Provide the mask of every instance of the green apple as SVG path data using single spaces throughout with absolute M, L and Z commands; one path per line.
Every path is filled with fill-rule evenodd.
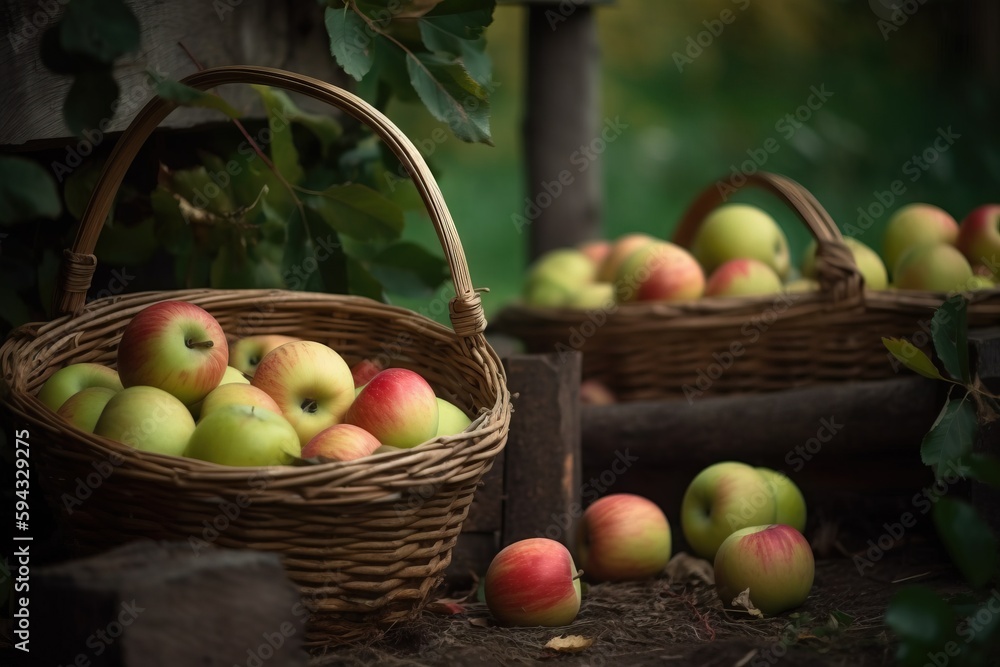
M 247 376 L 253 376 L 259 363 L 267 353 L 283 344 L 300 340 L 295 337 L 277 334 L 259 334 L 245 337 L 238 340 L 232 346 L 229 364 Z
M 967 289 L 967 285 L 973 277 L 973 271 L 967 259 L 958 249 L 946 242 L 912 247 L 902 255 L 894 269 L 894 284 L 897 289 L 948 292 Z
M 749 589 L 749 597 L 754 606 L 767 615 L 774 615 L 799 606 L 806 601 L 814 580 L 815 560 L 809 544 L 799 531 L 790 526 L 777 524 L 744 528 L 733 533 L 721 544 L 714 558 L 714 569 L 717 594 L 727 608 L 744 591 Z
M 782 280 L 787 276 L 790 268 L 790 255 L 786 236 L 773 217 L 758 207 L 745 204 L 726 204 L 715 209 L 702 222 L 691 244 L 691 250 L 706 272 L 710 274 L 727 261 L 740 258 L 750 258 L 766 263 Z
M 38 394 L 38 399 L 52 411 L 56 411 L 67 399 L 88 387 L 103 387 L 119 391 L 123 388 L 117 371 L 101 364 L 86 362 L 69 365 L 58 370 L 46 380 Z
M 652 236 L 642 233 L 631 233 L 623 236 L 615 240 L 611 245 L 607 254 L 599 265 L 595 279 L 599 282 L 614 282 L 621 270 L 622 264 L 641 247 L 658 240 Z
M 872 248 L 852 237 L 843 238 L 845 244 L 851 251 L 858 269 L 864 279 L 866 288 L 876 290 L 884 290 L 888 285 L 888 273 L 886 267 L 881 258 Z M 816 265 L 816 256 L 817 243 L 814 239 L 805 250 L 801 270 L 802 276 L 806 278 L 817 278 Z
M 570 296 L 566 304 L 566 307 L 589 310 L 608 309 L 615 304 L 615 288 L 612 283 L 596 282 L 582 286 Z
M 997 289 L 998 285 L 989 278 L 982 275 L 973 275 L 965 285 L 965 290 L 975 291 L 980 290 L 984 290 Z
M 248 384 L 232 383 L 221 385 L 209 393 L 202 402 L 199 419 L 203 419 L 212 412 L 226 405 L 233 405 L 256 406 L 280 414 L 281 410 L 277 403 L 265 392 L 261 389 Z
M 195 422 L 187 407 L 175 396 L 159 388 L 138 385 L 125 388 L 118 392 L 109 400 L 95 426 L 94 433 L 148 452 L 177 456 L 182 456 L 195 427 Z
M 467 416 L 465 412 L 452 403 L 442 398 L 437 397 L 438 409 L 439 416 L 438 421 L 438 425 L 435 437 L 439 437 L 455 435 L 464 431 L 471 423 L 471 419 Z
M 757 470 L 763 475 L 770 485 L 776 501 L 776 514 L 775 523 L 789 525 L 804 533 L 806 523 L 807 513 L 805 500 L 798 486 L 785 474 L 766 467 L 758 467 Z
M 292 463 L 301 451 L 298 434 L 289 422 L 277 413 L 255 406 L 229 404 L 222 406 L 203 416 L 191 435 L 184 456 L 224 465 L 242 467 L 287 465 Z
M 118 391 L 113 389 L 95 386 L 83 389 L 66 400 L 57 410 L 57 414 L 70 423 L 87 432 L 93 432 L 97 422 L 106 405 Z
M 712 559 L 720 545 L 730 534 L 744 527 L 770 524 L 775 521 L 777 506 L 773 492 L 767 480 L 752 466 L 737 461 L 724 461 L 708 466 L 694 477 L 685 491 L 680 512 L 683 535 L 694 552 L 703 558 Z
M 615 292 L 618 301 L 626 302 L 635 301 L 666 301 L 670 302 L 694 300 L 702 296 L 705 286 L 704 272 L 693 256 L 681 246 L 666 241 L 656 241 L 643 245 L 623 262 L 615 281 Z
M 924 203 L 913 203 L 904 206 L 893 213 L 887 222 L 882 241 L 882 257 L 887 267 L 893 271 L 893 281 L 898 284 L 894 270 L 906 251 L 916 246 L 940 244 L 954 244 L 958 239 L 959 228 L 954 218 L 940 207 Z
M 727 261 L 721 265 L 710 275 L 705 288 L 705 297 L 722 297 L 753 296 L 774 294 L 782 291 L 783 287 L 781 279 L 770 266 L 758 260 L 747 258 L 740 258 Z
M 296 429 L 302 447 L 320 431 L 342 420 L 355 398 L 355 384 L 350 368 L 344 359 L 333 349 L 319 342 L 299 340 L 283 344 L 269 351 L 257 366 L 251 384 L 267 393 L 279 405 L 282 415 Z
M 596 267 L 589 257 L 579 250 L 570 248 L 560 248 L 544 254 L 530 267 L 524 290 L 524 299 L 527 304 L 543 307 L 562 307 L 567 305 L 572 297 L 581 287 L 592 282 L 596 272 Z
M 226 337 L 218 321 L 203 308 L 185 301 L 164 301 L 142 308 L 127 324 L 118 345 L 117 356 L 117 368 L 124 387 L 150 386 L 159 388 L 173 395 L 186 405 L 191 405 L 199 401 L 220 383 L 228 363 L 229 355 Z

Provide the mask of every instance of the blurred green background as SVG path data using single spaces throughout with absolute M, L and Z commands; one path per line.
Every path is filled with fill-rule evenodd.
M 903 180 L 906 190 L 887 210 L 915 200 L 938 204 L 960 219 L 977 204 L 999 199 L 1000 157 L 997 126 L 997 84 L 983 76 L 989 67 L 973 49 L 959 1 L 914 1 L 915 11 L 897 26 L 887 22 L 889 0 L 704 0 L 700 1 L 622 0 L 595 9 L 601 52 L 601 118 L 618 116 L 630 126 L 602 155 L 603 235 L 609 239 L 636 230 L 669 237 L 681 213 L 701 189 L 728 175 L 773 137 L 779 146 L 763 167 L 795 178 L 814 193 L 844 229 L 895 180 Z M 510 216 L 523 210 L 527 190 L 521 133 L 525 98 L 525 7 L 500 5 L 486 34 L 499 87 L 493 93 L 492 125 L 495 147 L 465 144 L 453 138 L 434 146 L 430 159 L 461 236 L 475 285 L 491 289 L 484 297 L 488 317 L 517 295 L 524 275 L 527 237 L 516 231 Z M 767 207 L 786 230 L 796 254 L 811 237 L 801 224 L 771 199 L 747 194 L 737 197 Z M 727 8 L 736 18 L 680 72 L 676 58 Z M 435 124 L 412 107 L 394 103 L 387 112 L 413 138 L 429 137 Z M 931 147 L 940 130 L 949 129 L 960 136 L 925 171 L 910 160 Z M 808 101 L 813 86 L 833 94 L 799 126 L 782 121 Z M 431 246 L 437 243 L 425 217 L 408 224 L 407 235 Z M 859 238 L 878 250 L 887 213 Z

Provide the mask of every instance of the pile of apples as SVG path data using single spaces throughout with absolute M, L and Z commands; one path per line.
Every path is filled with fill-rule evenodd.
M 43 385 L 37 398 L 63 419 L 81 429 L 150 452 L 199 459 L 229 466 L 262 466 L 291 465 L 301 459 L 348 461 L 395 448 L 411 448 L 438 437 L 461 433 L 472 423 L 467 414 L 438 395 L 419 373 L 403 368 L 384 368 L 374 359 L 363 359 L 351 368 L 341 355 L 323 343 L 278 335 L 258 335 L 241 338 L 230 347 L 220 323 L 202 307 L 184 301 L 165 301 L 145 307 L 128 322 L 117 349 L 117 369 L 90 362 L 72 364 L 55 372 Z
M 786 236 L 772 216 L 756 206 L 733 203 L 718 207 L 704 219 L 689 249 L 643 233 L 630 233 L 613 241 L 599 240 L 548 252 L 531 265 L 522 295 L 525 305 L 554 308 L 606 309 L 618 303 L 652 301 L 680 302 L 709 297 L 738 297 L 818 290 L 815 241 L 806 249 L 800 265 L 793 268 Z M 896 210 L 885 225 L 881 254 L 853 236 L 844 237 L 869 290 L 902 289 L 943 292 L 996 288 L 997 262 L 1000 257 L 1000 204 L 983 205 L 970 212 L 959 225 L 951 214 L 932 204 L 913 203 Z
M 764 614 L 775 615 L 803 604 L 812 588 L 816 565 L 810 545 L 803 535 L 806 523 L 806 504 L 800 489 L 785 475 L 769 468 L 755 467 L 733 460 L 710 465 L 694 477 L 685 492 L 679 512 L 686 541 L 697 555 L 713 562 L 716 591 L 724 606 L 731 607 L 743 591 L 749 590 L 750 603 Z M 663 511 L 654 502 L 634 494 L 621 493 L 604 496 L 587 507 L 580 520 L 576 558 L 562 543 L 548 538 L 530 538 L 508 545 L 495 556 L 484 578 L 484 595 L 489 610 L 501 624 L 511 626 L 563 626 L 572 623 L 581 608 L 583 577 L 592 582 L 641 581 L 660 575 L 671 558 L 671 528 Z

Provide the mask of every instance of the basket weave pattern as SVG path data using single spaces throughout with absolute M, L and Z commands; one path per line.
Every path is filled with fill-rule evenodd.
M 83 555 L 136 539 L 187 540 L 196 551 L 210 544 L 280 553 L 289 576 L 300 586 L 309 616 L 306 641 L 313 648 L 365 639 L 393 624 L 416 616 L 441 578 L 479 483 L 505 444 L 510 416 L 510 398 L 500 360 L 484 338 L 485 319 L 454 226 L 439 190 L 416 149 L 383 115 L 349 93 L 308 77 L 256 66 L 207 69 L 184 80 L 201 90 L 227 83 L 257 83 L 294 90 L 331 103 L 372 126 L 410 170 L 430 212 L 451 269 L 457 297 L 450 302 L 452 329 L 407 310 L 359 297 L 274 290 L 194 290 L 142 293 L 84 302 L 96 261 L 91 253 L 113 197 L 139 146 L 174 106 L 156 99 L 141 111 L 115 147 L 88 208 L 73 248 L 66 251 L 57 301 L 63 315 L 50 322 L 26 325 L 13 332 L 0 350 L 1 401 L 30 428 L 34 468 L 47 500 L 56 509 L 73 551 Z M 55 417 L 35 396 L 50 374 L 67 364 L 89 361 L 114 366 L 118 341 L 131 318 L 146 306 L 167 299 L 189 301 L 213 314 L 232 339 L 255 334 L 285 334 L 326 343 L 351 363 L 381 354 L 391 366 L 411 368 L 422 374 L 438 392 L 473 416 L 473 425 L 462 434 L 436 439 L 411 450 L 373 455 L 361 460 L 296 467 L 236 468 L 149 453 L 81 431 Z

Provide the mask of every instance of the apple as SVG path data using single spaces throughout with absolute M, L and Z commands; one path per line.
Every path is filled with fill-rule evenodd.
M 202 417 L 191 435 L 187 448 L 183 452 L 185 456 L 223 465 L 244 467 L 290 465 L 300 453 L 299 437 L 292 425 L 278 413 L 257 406 L 229 404 L 221 406 Z
M 244 373 L 232 366 L 227 366 L 221 379 L 219 385 L 232 384 L 250 384 L 250 381 Z
M 570 295 L 566 303 L 566 307 L 589 310 L 609 309 L 615 305 L 615 286 L 611 283 L 596 282 L 581 286 L 577 291 Z
M 773 492 L 776 504 L 776 512 L 775 523 L 789 525 L 795 528 L 800 532 L 804 532 L 807 518 L 806 504 L 803 496 L 797 485 L 785 474 L 766 467 L 757 467 L 757 471 L 762 474 L 769 484 Z
M 455 435 L 461 433 L 471 424 L 471 420 L 464 411 L 452 403 L 442 398 L 437 397 L 438 411 L 439 416 L 437 429 L 434 437 L 441 437 Z
M 343 421 L 360 427 L 369 432 L 383 444 L 403 448 L 410 448 L 434 438 L 438 428 L 439 416 L 438 402 L 433 389 L 422 376 L 412 370 L 401 368 L 390 368 L 380 372 L 362 389 L 348 409 Z
M 951 215 L 939 207 L 924 203 L 911 203 L 900 208 L 891 215 L 887 222 L 882 241 L 882 257 L 887 267 L 893 271 L 893 281 L 897 282 L 895 268 L 905 252 L 916 246 L 946 243 L 953 244 L 957 241 L 959 230 L 958 225 Z
M 847 237 L 843 239 L 845 245 L 851 250 L 856 266 L 863 277 L 866 289 L 883 290 L 888 286 L 888 274 L 886 266 L 879 255 L 871 248 L 853 237 Z M 801 273 L 804 278 L 816 278 L 816 256 L 817 243 L 814 239 L 806 248 L 801 268 Z
M 727 606 L 743 591 L 748 589 L 751 602 L 765 615 L 775 615 L 805 603 L 814 581 L 815 561 L 809 544 L 800 532 L 791 526 L 773 524 L 743 528 L 733 533 L 720 546 L 714 560 L 716 589 L 721 601 Z
M 351 371 L 355 386 L 357 388 L 361 387 L 368 383 L 372 378 L 385 368 L 383 364 L 377 359 L 364 359 L 351 367 Z
M 731 534 L 740 528 L 773 523 L 776 515 L 777 505 L 771 486 L 763 476 L 752 466 L 737 461 L 723 461 L 709 466 L 698 473 L 689 484 L 684 494 L 680 511 L 683 534 L 694 552 L 703 558 L 712 559 L 721 543 Z
M 318 457 L 340 461 L 350 461 L 370 455 L 382 445 L 374 436 L 363 429 L 352 424 L 340 423 L 326 428 L 311 439 L 301 451 L 302 458 L 311 458 Z
M 603 263 L 610 253 L 612 246 L 610 241 L 601 239 L 584 242 L 577 245 L 577 249 L 585 255 L 594 263 L 595 267 L 599 267 Z
M 633 254 L 642 247 L 657 240 L 652 236 L 642 233 L 633 233 L 622 236 L 613 242 L 607 255 L 598 268 L 595 278 L 599 282 L 614 282 L 618 275 L 624 262 Z
M 556 627 L 568 625 L 577 617 L 581 603 L 580 575 L 567 548 L 559 542 L 546 538 L 529 538 L 514 543 L 501 550 L 493 559 L 485 575 L 484 586 L 485 601 L 491 613 L 502 624 L 508 626 L 537 626 Z
M 123 388 L 119 375 L 114 369 L 95 363 L 86 362 L 68 365 L 58 370 L 46 380 L 38 394 L 38 399 L 52 411 L 57 411 L 65 401 L 85 388 L 94 387 L 103 387 L 119 391 Z
M 895 288 L 899 289 L 920 290 L 939 292 L 947 292 L 966 289 L 966 285 L 973 277 L 972 268 L 963 254 L 955 247 L 946 243 L 938 243 L 913 247 L 902 255 L 893 272 Z
M 246 375 L 252 377 L 258 365 L 265 355 L 275 348 L 286 343 L 299 341 L 299 338 L 285 335 L 273 334 L 259 334 L 245 337 L 238 340 L 232 345 L 230 364 L 235 368 Z
M 231 383 L 221 385 L 209 393 L 201 403 L 200 419 L 204 419 L 209 414 L 225 405 L 233 405 L 256 406 L 280 414 L 281 409 L 273 398 L 261 389 L 248 384 Z
M 583 405 L 609 405 L 617 402 L 617 398 L 614 392 L 604 383 L 594 378 L 589 378 L 581 381 L 580 392 L 580 400 Z
M 355 386 L 349 366 L 339 354 L 331 348 L 319 342 L 298 340 L 286 343 L 274 348 L 261 359 L 251 381 L 251 385 L 265 391 L 277 404 L 282 414 L 299 434 L 301 447 L 306 445 L 318 432 L 341 421 L 354 400 Z
M 117 390 L 104 387 L 95 386 L 83 389 L 66 400 L 57 410 L 57 414 L 67 421 L 73 424 L 82 430 L 92 433 L 103 410 L 112 397 L 116 394 Z
M 955 242 L 956 246 L 974 266 L 986 268 L 986 274 L 996 281 L 998 277 L 990 267 L 995 267 L 1000 261 L 1000 204 L 984 204 L 975 208 L 961 221 L 957 238 Z
M 792 280 L 784 284 L 783 288 L 786 293 L 803 293 L 817 291 L 821 288 L 817 280 L 809 278 L 797 278 L 799 279 Z
M 670 242 L 656 241 L 645 245 L 635 252 L 623 263 L 615 281 L 616 293 L 620 301 L 681 301 L 697 299 L 703 294 L 705 283 L 704 273 L 695 258 L 684 248 Z
M 527 304 L 542 307 L 565 307 L 577 290 L 593 281 L 596 269 L 592 261 L 581 251 L 570 248 L 560 248 L 546 253 L 537 259 L 529 269 L 528 277 L 524 289 L 524 299 Z
M 758 260 L 747 258 L 739 258 L 727 261 L 718 267 L 710 276 L 706 284 L 704 293 L 706 297 L 723 297 L 752 296 L 773 294 L 782 291 L 783 287 L 780 277 L 766 264 Z
M 594 502 L 584 511 L 579 527 L 579 563 L 587 579 L 595 581 L 632 581 L 651 578 L 663 570 L 671 557 L 671 530 L 666 516 L 654 502 L 635 494 L 619 493 L 602 497 Z
M 704 218 L 691 244 L 691 251 L 707 273 L 711 274 L 719 267 L 730 260 L 741 258 L 755 259 L 766 264 L 783 280 L 790 270 L 790 255 L 786 236 L 772 216 L 758 207 L 745 204 L 727 204 L 717 208 Z
M 195 428 L 195 422 L 188 409 L 176 396 L 156 387 L 137 385 L 120 390 L 109 400 L 95 426 L 93 433 L 131 446 L 143 451 L 176 456 L 182 455 Z
M 170 393 L 187 406 L 201 400 L 220 383 L 229 361 L 228 345 L 222 328 L 212 315 L 197 305 L 181 301 L 165 301 L 148 306 L 135 315 L 126 326 L 118 346 L 117 368 L 124 387 L 140 386 L 153 386 Z
M 979 290 L 984 290 L 997 289 L 997 284 L 987 277 L 982 275 L 973 275 L 964 286 L 964 290 L 974 291 Z

